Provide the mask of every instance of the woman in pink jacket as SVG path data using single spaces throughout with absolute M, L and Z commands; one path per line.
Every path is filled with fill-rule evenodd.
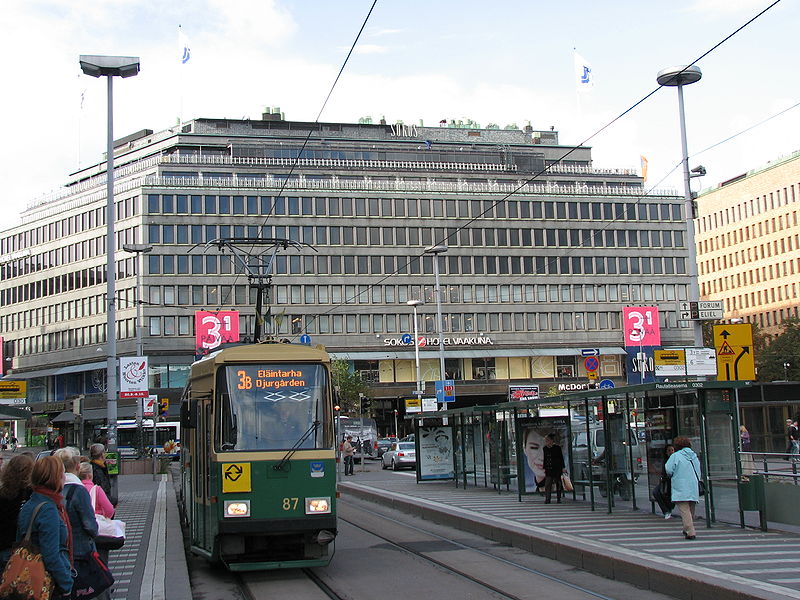
M 92 498 L 96 514 L 99 514 L 109 518 L 113 518 L 115 511 L 104 490 L 100 486 L 93 483 L 93 470 L 91 462 L 84 462 L 80 464 L 79 472 L 79 476 L 84 486 Z

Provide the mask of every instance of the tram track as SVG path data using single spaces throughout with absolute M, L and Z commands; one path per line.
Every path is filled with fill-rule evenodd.
M 496 555 L 471 545 L 462 543 L 435 533 L 431 531 L 394 518 L 380 512 L 365 508 L 363 504 L 359 503 L 358 508 L 359 513 L 366 513 L 374 517 L 450 545 L 455 549 L 474 553 L 485 559 L 490 560 L 532 576 L 542 578 L 552 583 L 569 588 L 574 591 L 599 600 L 617 600 L 616 598 L 597 592 L 558 577 L 505 558 Z M 467 580 L 501 597 L 511 600 L 527 600 L 530 595 L 520 596 L 473 575 L 463 569 L 459 568 L 448 562 L 434 558 L 428 553 L 415 549 L 412 544 L 399 542 L 388 537 L 351 519 L 342 516 L 341 505 L 351 503 L 340 501 L 339 520 L 380 539 L 397 548 L 418 558 L 431 563 L 451 574 Z

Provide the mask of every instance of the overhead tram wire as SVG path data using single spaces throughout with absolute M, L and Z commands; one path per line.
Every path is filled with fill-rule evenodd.
M 369 10 L 332 84 L 313 123 L 317 125 L 336 87 L 369 20 L 378 0 L 373 0 Z M 290 168 L 289 172 L 283 181 L 276 197 L 282 196 L 286 186 L 295 170 L 313 132 L 313 128 L 309 128 L 308 134 L 303 141 L 301 147 Z M 275 209 L 275 203 L 273 203 L 261 226 L 262 231 Z M 231 287 L 232 290 L 239 278 L 239 274 L 237 274 Z M 221 310 L 227 298 L 221 300 L 218 310 Z M 251 252 L 256 247 L 251 245 Z
M 551 167 L 559 163 L 639 106 L 660 90 L 664 86 L 658 86 L 594 132 L 577 145 L 573 146 L 555 161 L 547 165 L 504 196 L 496 201 L 476 216 L 471 218 L 436 244 L 445 244 L 451 238 L 476 221 L 499 204 L 516 195 L 526 186 L 550 171 Z M 372 284 L 367 285 L 365 290 L 323 312 L 313 315 L 311 322 L 315 321 L 318 316 L 329 314 L 338 309 L 344 307 L 372 289 L 398 274 L 412 263 L 425 255 L 424 251 Z M 694 65 L 717 49 L 781 2 L 781 0 L 776 0 L 760 11 L 754 16 L 693 60 L 681 72 Z M 664 181 L 681 163 L 680 163 L 658 182 Z M 655 187 L 640 196 L 637 203 L 655 188 Z M 303 332 L 306 326 L 304 323 Z M 434 257 L 435 261 L 439 257 Z M 295 335 L 289 339 L 294 339 Z

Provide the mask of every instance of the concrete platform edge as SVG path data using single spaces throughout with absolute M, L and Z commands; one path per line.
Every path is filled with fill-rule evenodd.
M 182 531 L 175 487 L 172 481 L 172 477 L 170 473 L 167 495 L 166 544 L 167 552 L 165 558 L 165 588 L 168 592 L 169 600 L 193 600 Z
M 421 499 L 358 485 L 340 483 L 339 491 L 365 500 L 389 506 L 394 509 L 440 524 L 453 527 L 580 568 L 607 578 L 622 581 L 644 589 L 667 594 L 683 600 L 697 600 L 723 596 L 727 600 L 742 600 L 753 599 L 774 600 L 800 597 L 756 586 L 739 578 L 711 572 L 700 567 L 693 571 L 672 564 L 667 565 L 645 557 L 632 556 L 607 547 L 585 543 L 576 543 L 565 536 L 538 531 L 533 533 L 520 523 L 517 530 L 498 520 L 482 514 L 480 520 L 454 507 L 441 505 Z M 777 587 L 763 583 L 765 588 Z

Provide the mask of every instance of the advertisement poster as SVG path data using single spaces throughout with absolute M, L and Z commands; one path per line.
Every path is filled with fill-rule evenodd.
M 521 493 L 534 493 L 539 489 L 543 489 L 545 477 L 544 464 L 544 448 L 546 444 L 546 436 L 552 433 L 555 437 L 555 445 L 560 446 L 566 467 L 569 473 L 569 428 L 568 417 L 558 417 L 548 418 L 538 417 L 538 418 L 517 419 L 518 431 L 518 447 L 522 448 L 522 455 L 524 459 L 521 466 L 522 474 L 525 485 Z
M 638 306 L 636 307 L 623 307 L 623 316 L 624 344 L 626 348 L 637 346 L 661 346 L 659 314 L 658 307 L 654 306 Z
M 239 341 L 239 311 L 219 311 L 215 312 L 203 311 L 195 311 L 196 354 L 201 355 L 225 343 Z
M 451 427 L 447 426 L 418 427 L 418 447 L 417 452 L 418 474 L 419 480 L 438 480 L 453 479 L 454 475 L 453 448 L 453 432 Z
M 644 383 L 651 383 L 655 381 L 655 362 L 654 353 L 657 347 L 647 346 L 641 347 L 632 347 L 626 348 L 626 366 L 627 384 L 634 385 Z
M 147 398 L 149 395 L 149 385 L 148 376 L 149 374 L 147 357 L 121 357 L 119 360 L 120 367 L 119 398 Z

